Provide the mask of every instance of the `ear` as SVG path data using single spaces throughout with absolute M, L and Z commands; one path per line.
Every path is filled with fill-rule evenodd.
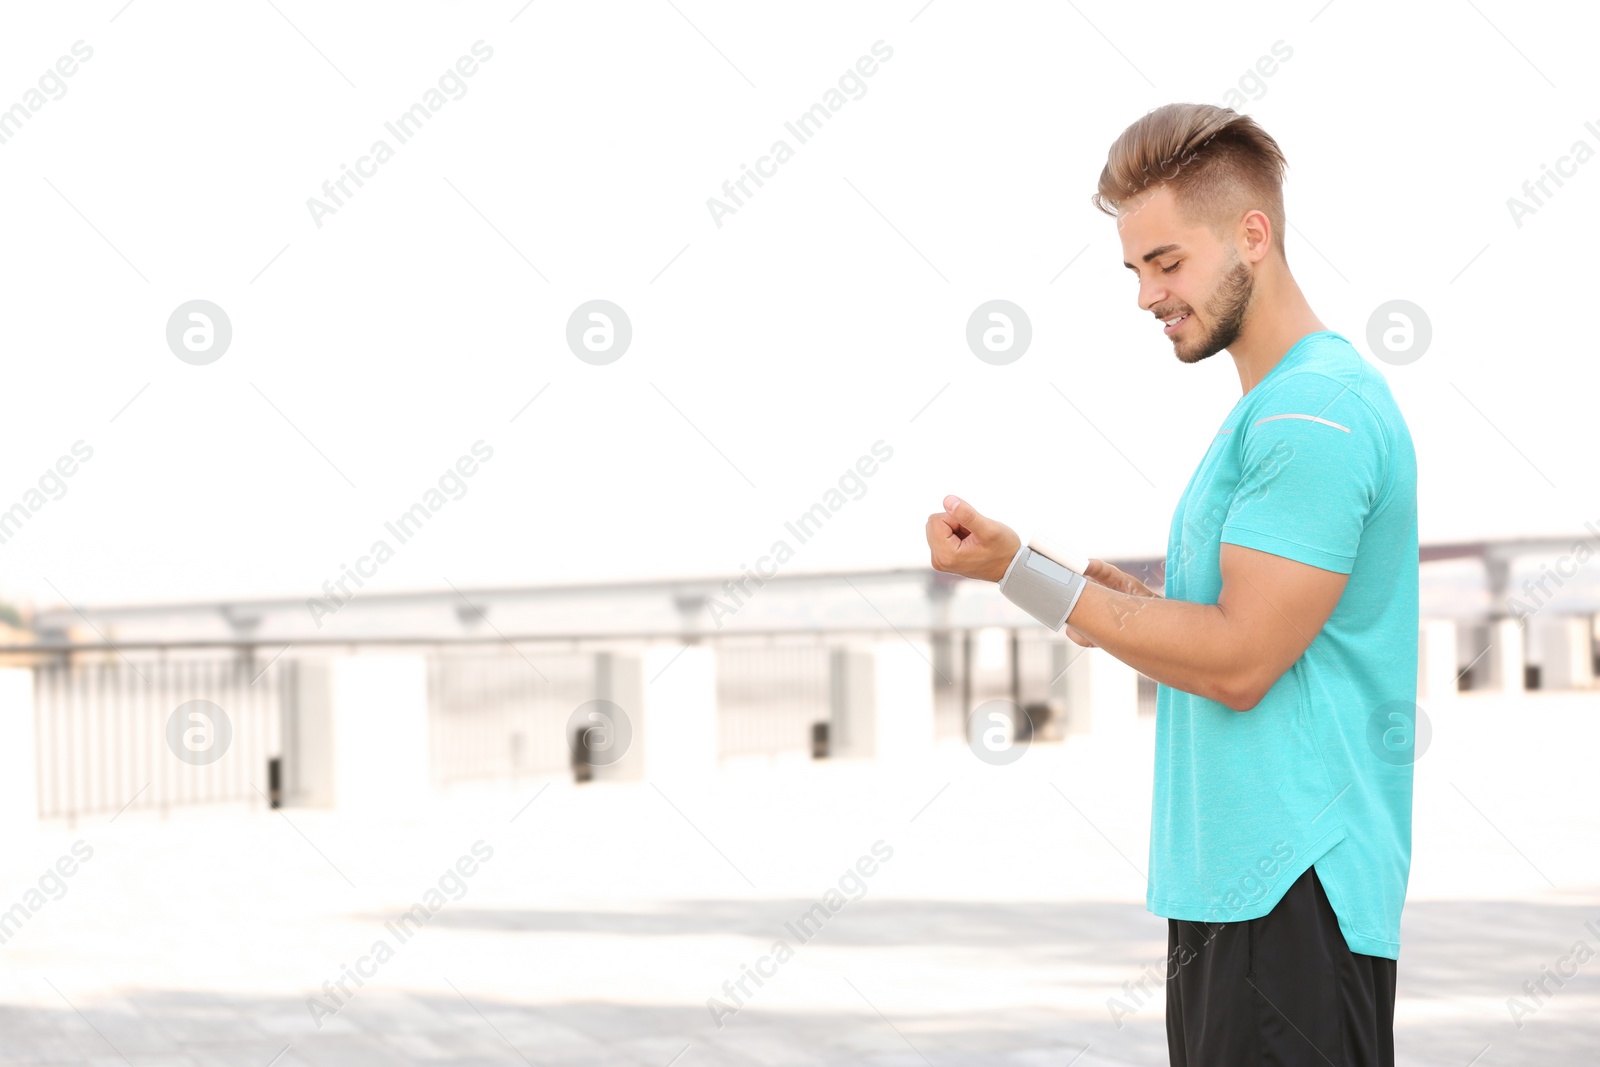
M 1271 252 L 1273 240 L 1272 225 L 1270 219 L 1260 209 L 1252 209 L 1245 214 L 1240 223 L 1240 229 L 1245 248 L 1243 259 L 1253 264 L 1261 262 Z

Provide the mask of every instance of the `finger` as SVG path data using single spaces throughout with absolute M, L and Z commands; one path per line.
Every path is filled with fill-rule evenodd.
M 1065 625 L 1064 628 L 1067 636 L 1075 643 L 1083 647 L 1089 648 L 1098 647 L 1092 640 L 1082 633 L 1069 625 Z
M 1159 595 L 1142 581 L 1103 560 L 1091 560 L 1085 576 L 1107 586 L 1129 594 L 1143 596 L 1155 596 Z
M 940 513 L 930 516 L 929 530 L 937 530 L 940 539 L 947 542 L 953 547 L 958 547 L 963 539 L 969 535 L 969 531 L 954 522 L 948 514 Z
M 965 536 L 968 531 L 961 525 L 949 511 L 932 513 L 929 517 L 930 526 L 934 520 L 938 520 L 947 528 L 958 536 Z M 948 501 L 954 497 L 946 497 Z
M 1106 586 L 1127 593 L 1135 592 L 1137 581 L 1118 568 L 1101 559 L 1090 559 L 1085 572 L 1085 576 Z
M 1089 578 L 1102 584 L 1108 585 L 1113 584 L 1113 575 L 1118 573 L 1117 569 L 1103 560 L 1094 558 L 1088 560 L 1084 575 Z
M 987 521 L 972 505 L 954 495 L 950 495 L 945 498 L 946 511 L 957 524 L 972 532 L 977 532 L 983 523 Z
M 961 548 L 962 541 L 952 530 L 946 515 L 942 513 L 935 513 L 929 516 L 925 528 L 926 539 L 930 550 L 931 565 L 937 570 L 948 570 L 954 566 Z

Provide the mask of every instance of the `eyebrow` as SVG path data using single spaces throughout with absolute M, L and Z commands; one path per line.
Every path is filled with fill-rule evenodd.
M 1147 263 L 1160 256 L 1171 252 L 1180 250 L 1181 246 L 1177 244 L 1168 244 L 1158 247 L 1146 253 L 1142 257 L 1142 262 Z M 1125 261 L 1124 266 L 1132 270 L 1137 270 L 1132 264 Z

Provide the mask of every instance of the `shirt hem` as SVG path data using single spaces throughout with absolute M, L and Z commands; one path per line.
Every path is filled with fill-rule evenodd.
M 1373 934 L 1354 931 L 1348 928 L 1343 919 L 1345 903 L 1337 886 L 1332 886 L 1318 874 L 1332 909 L 1339 918 L 1340 930 L 1352 952 L 1367 955 L 1398 960 L 1399 943 Z
M 1261 900 L 1247 907 L 1231 908 L 1225 905 L 1188 903 L 1147 896 L 1146 907 L 1151 912 L 1162 917 L 1184 921 L 1221 923 L 1240 922 L 1261 917 L 1271 911 L 1281 899 L 1291 885 L 1337 844 L 1348 836 L 1348 828 L 1341 826 L 1336 830 L 1324 835 L 1309 846 L 1303 862 L 1285 870 L 1270 892 L 1264 894 Z
M 1309 847 L 1310 860 L 1280 878 L 1276 892 L 1263 897 L 1262 901 L 1248 908 L 1230 909 L 1225 906 L 1183 904 L 1152 897 L 1147 897 L 1147 910 L 1161 917 L 1182 921 L 1216 923 L 1242 922 L 1262 917 L 1274 909 L 1293 883 L 1348 836 L 1348 828 L 1342 828 L 1321 838 Z M 1341 920 L 1339 924 L 1340 931 L 1352 953 L 1379 957 L 1398 961 L 1400 942 L 1368 934 L 1349 931 Z
M 1379 957 L 1397 961 L 1399 956 L 1400 943 L 1366 935 L 1354 935 L 1346 931 L 1342 931 L 1352 953 Z

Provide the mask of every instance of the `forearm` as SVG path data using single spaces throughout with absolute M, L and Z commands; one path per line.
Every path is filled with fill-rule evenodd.
M 1219 605 L 1121 593 L 1092 581 L 1085 586 L 1066 622 L 1113 656 L 1160 683 L 1218 701 L 1237 710 L 1247 692 L 1253 664 L 1248 643 Z

